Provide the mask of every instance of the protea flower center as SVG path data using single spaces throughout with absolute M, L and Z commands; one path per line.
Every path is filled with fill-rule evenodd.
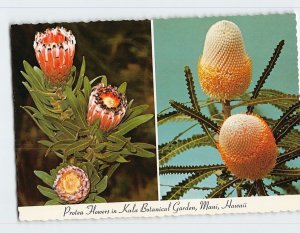
M 243 38 L 240 30 L 238 26 L 230 21 L 223 20 L 214 24 L 208 31 L 206 37 L 202 55 L 200 58 L 198 66 L 198 71 L 200 84 L 204 92 L 208 95 L 216 99 L 231 99 L 242 95 L 247 89 L 251 80 L 251 60 L 245 51 Z
M 99 128 L 104 132 L 108 132 L 112 130 L 117 127 L 123 118 L 125 114 L 127 107 L 127 100 L 124 94 L 118 92 L 116 87 L 108 86 L 106 87 L 101 83 L 95 87 L 90 96 L 87 117 L 89 125 L 93 124 L 94 120 L 100 119 L 100 123 Z
M 89 193 L 90 191 L 90 182 L 87 174 L 81 169 L 75 166 L 67 166 L 58 171 L 56 178 L 56 179 L 53 186 L 58 195 L 60 199 L 70 203 L 76 203 L 81 201 L 85 199 Z
M 218 149 L 225 164 L 234 175 L 240 178 L 244 178 L 254 180 L 263 178 L 274 168 L 277 156 L 278 156 L 278 149 L 272 132 L 267 123 L 259 117 L 254 115 L 241 114 L 237 114 L 231 116 L 225 120 L 221 128 L 218 141 Z
M 67 31 L 64 27 L 57 27 L 56 28 L 48 29 L 43 33 L 37 32 L 35 36 L 35 40 L 33 45 L 35 52 L 37 60 L 46 78 L 52 86 L 58 86 L 66 82 L 69 76 L 72 67 L 75 50 L 75 45 L 76 43 L 75 38 L 71 31 Z

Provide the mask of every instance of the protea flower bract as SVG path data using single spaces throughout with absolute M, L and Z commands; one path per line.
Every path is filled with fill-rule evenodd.
M 112 130 L 117 127 L 123 118 L 125 114 L 127 107 L 127 100 L 124 94 L 118 92 L 116 87 L 108 86 L 105 87 L 104 84 L 100 83 L 95 87 L 90 96 L 88 108 L 88 112 L 87 116 L 88 124 L 91 125 L 94 121 L 98 119 L 100 120 L 100 124 L 99 128 L 104 132 L 108 132 Z

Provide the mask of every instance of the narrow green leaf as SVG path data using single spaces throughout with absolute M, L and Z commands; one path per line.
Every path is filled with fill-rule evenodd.
M 61 203 L 59 202 L 61 202 L 59 198 L 55 198 L 55 199 L 50 200 L 45 203 L 45 205 L 61 205 Z
M 90 97 L 92 91 L 91 84 L 88 78 L 88 77 L 85 76 L 84 79 L 84 88 L 83 90 L 85 98 L 87 102 L 89 101 L 89 97 Z
M 188 177 L 173 187 L 166 195 L 162 197 L 162 200 L 174 200 L 178 199 L 184 195 L 184 194 L 195 186 L 209 176 L 213 174 L 213 171 L 208 171 L 208 172 L 200 174 L 196 173 L 193 174 Z
M 150 120 L 153 116 L 153 114 L 144 114 L 146 115 L 142 115 L 138 116 L 119 125 L 118 130 L 114 134 L 123 135 L 132 130 L 138 126 Z
M 53 186 L 54 180 L 52 176 L 47 173 L 43 171 L 34 171 L 34 174 L 46 184 L 51 187 Z
M 107 77 L 104 75 L 103 74 L 101 81 L 102 84 L 104 84 L 104 86 L 107 86 Z
M 106 200 L 102 197 L 96 196 L 94 200 L 94 203 L 106 203 Z
M 104 176 L 100 182 L 96 185 L 96 189 L 97 193 L 98 194 L 102 193 L 107 187 L 108 176 Z
M 192 74 L 190 68 L 187 66 L 185 66 L 184 73 L 185 71 L 186 83 L 188 92 L 190 100 L 191 100 L 192 105 L 196 112 L 200 112 L 200 107 L 197 98 L 195 90 L 194 82 Z
M 200 124 L 204 124 L 208 127 L 210 128 L 217 133 L 219 131 L 219 127 L 216 123 L 209 119 L 205 116 L 199 112 L 196 112 L 192 109 L 182 104 L 172 100 L 171 99 L 170 103 L 176 110 L 181 112 L 188 116 L 189 116 L 197 120 Z
M 260 90 L 273 69 L 284 45 L 284 40 L 281 40 L 275 49 L 273 54 L 268 64 L 264 70 L 257 83 L 254 89 L 252 94 L 251 99 L 253 99 L 257 98 L 258 95 Z M 252 105 L 247 107 L 247 113 L 252 113 L 254 107 Z
M 226 184 L 220 185 L 218 186 L 211 191 L 207 196 L 207 198 L 216 198 L 220 197 L 225 193 L 228 188 L 232 186 L 236 183 L 242 181 L 238 178 L 236 178 L 232 180 L 225 183 Z
M 126 93 L 127 84 L 128 83 L 124 82 L 118 87 L 118 92 L 124 94 Z
M 225 165 L 206 165 L 202 166 L 170 166 L 160 167 L 159 171 L 161 175 L 172 174 L 185 174 L 194 173 L 196 172 L 200 174 L 201 173 L 209 171 L 213 171 L 220 170 L 226 168 Z
M 82 63 L 80 71 L 79 77 L 84 77 L 86 67 L 85 58 L 83 57 Z M 79 89 L 81 87 L 80 85 Z
M 146 111 L 149 107 L 149 105 L 141 105 L 137 106 L 131 109 L 132 111 L 130 115 L 128 116 L 127 120 L 129 120 L 141 114 Z
M 76 152 L 78 152 L 84 150 L 91 144 L 92 140 L 90 139 L 86 140 L 88 139 L 82 139 L 80 140 L 75 142 L 68 146 L 65 151 L 65 155 L 67 156 L 72 154 Z
M 107 173 L 108 178 L 110 178 L 116 170 L 120 165 L 120 163 L 115 163 L 117 164 L 113 164 L 113 165 L 109 167 L 109 169 Z
M 80 112 L 80 107 L 78 103 L 78 101 L 71 89 L 71 88 L 67 86 L 65 90 L 67 98 L 75 116 L 75 119 L 78 124 L 83 128 L 85 128 L 87 127 L 86 116 L 82 114 L 81 110 Z
M 116 159 L 117 162 L 121 163 L 125 163 L 130 162 L 124 158 L 125 157 L 120 156 L 119 155 Z
M 52 189 L 44 187 L 45 186 L 38 185 L 37 188 L 40 192 L 43 195 L 51 199 L 57 199 L 58 197 L 55 191 Z

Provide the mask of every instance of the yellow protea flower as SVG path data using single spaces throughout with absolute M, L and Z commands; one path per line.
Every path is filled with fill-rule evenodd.
M 247 89 L 250 83 L 252 70 L 251 65 L 251 60 L 245 51 L 243 38 L 240 30 L 238 26 L 232 22 L 224 20 L 222 20 L 211 26 L 206 35 L 202 56 L 200 58 L 198 65 L 198 71 L 200 84 L 204 92 L 211 97 L 218 99 L 225 99 L 230 100 L 243 94 Z
M 252 180 L 261 179 L 267 175 L 274 167 L 279 152 L 272 131 L 266 122 L 258 116 L 245 114 L 237 114 L 231 116 L 225 120 L 220 130 L 217 146 L 223 160 L 228 169 L 236 176 L 240 178 L 244 178 Z

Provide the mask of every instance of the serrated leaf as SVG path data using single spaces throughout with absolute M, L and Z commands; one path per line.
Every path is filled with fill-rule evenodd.
M 270 174 L 274 176 L 295 176 L 299 177 L 300 175 L 300 168 L 287 168 L 283 169 L 279 168 L 274 168 L 271 172 Z
M 176 102 L 171 100 L 170 103 L 176 110 L 181 112 L 186 115 L 191 117 L 196 120 L 201 124 L 205 124 L 207 127 L 211 128 L 214 132 L 218 132 L 219 130 L 219 128 L 217 124 L 199 112 L 196 112 L 192 109 L 186 106 L 181 103 Z
M 114 134 L 123 135 L 127 133 L 140 125 L 145 123 L 150 120 L 153 116 L 153 114 L 144 114 L 146 115 L 141 115 L 134 118 L 123 123 L 119 125 L 118 130 Z
M 282 164 L 283 163 L 287 162 L 288 161 L 292 160 L 300 156 L 300 147 L 299 147 L 295 149 L 292 149 L 283 153 L 279 155 L 277 159 L 275 168 Z
M 259 91 L 259 96 L 255 99 L 242 99 L 242 101 L 241 102 L 237 104 L 232 106 L 232 108 L 236 108 L 237 107 L 250 105 L 253 106 L 261 104 L 270 104 L 279 109 L 282 111 L 286 111 L 291 105 L 298 101 L 299 97 L 300 96 L 289 94 L 287 94 L 276 90 L 268 89 L 261 89 L 260 93 Z
M 102 193 L 107 187 L 108 176 L 104 176 L 100 182 L 96 185 L 96 189 L 97 193 L 98 194 Z
M 195 90 L 194 82 L 192 74 L 190 68 L 187 66 L 185 66 L 184 73 L 185 73 L 187 89 L 188 91 L 189 97 L 191 101 L 192 105 L 196 112 L 200 112 L 200 107 L 197 98 Z
M 157 116 L 157 120 L 158 126 L 171 121 L 189 121 L 193 120 L 192 118 L 181 113 L 177 111 L 171 111 L 171 112 L 164 114 L 160 114 Z
M 47 173 L 43 171 L 36 171 L 38 170 L 34 171 L 34 174 L 46 184 L 51 187 L 53 186 L 54 180 L 52 176 Z
M 166 148 L 161 148 L 159 151 L 159 155 L 160 159 L 159 160 L 159 164 L 162 165 L 169 161 L 170 159 L 178 154 L 183 152 L 189 149 L 202 146 L 213 146 L 213 145 L 209 137 L 205 135 L 194 135 L 193 137 L 182 140 L 178 140 L 174 142 L 169 146 Z
M 213 171 L 220 170 L 226 168 L 225 165 L 206 165 L 202 166 L 168 166 L 160 167 L 159 171 L 161 175 L 172 174 L 185 174 L 194 173 L 196 172 L 200 174 L 201 173 L 209 171 Z
M 284 45 L 284 40 L 281 40 L 275 49 L 273 54 L 267 66 L 264 70 L 257 83 L 252 93 L 251 99 L 253 99 L 257 98 L 258 95 L 260 90 L 273 69 Z M 248 106 L 247 109 L 247 113 L 252 113 L 254 107 L 252 106 Z
M 285 136 L 289 134 L 294 127 L 300 123 L 300 113 L 299 113 L 290 117 L 281 128 L 277 130 L 276 134 L 274 135 L 276 142 L 277 145 Z
M 233 186 L 236 183 L 242 181 L 238 178 L 236 178 L 232 180 L 225 183 L 226 184 L 220 185 L 218 186 L 213 189 L 207 196 L 207 198 L 216 198 L 221 197 L 225 193 L 228 188 Z
M 84 150 L 91 144 L 92 140 L 90 139 L 82 139 L 80 140 L 75 142 L 71 144 L 66 148 L 65 153 L 66 156 L 70 155 L 76 152 L 78 152 Z
M 40 192 L 43 195 L 51 199 L 57 199 L 58 197 L 55 191 L 52 189 L 44 187 L 45 186 L 38 185 L 37 188 Z
M 210 172 L 207 172 L 199 174 L 197 173 L 193 174 L 182 181 L 173 187 L 172 188 L 165 196 L 162 196 L 162 200 L 174 200 L 178 199 L 184 195 L 184 194 L 195 186 L 209 176 L 213 174 L 213 171 L 208 171 Z
M 124 94 L 126 93 L 127 84 L 128 83 L 124 82 L 118 87 L 118 92 Z

